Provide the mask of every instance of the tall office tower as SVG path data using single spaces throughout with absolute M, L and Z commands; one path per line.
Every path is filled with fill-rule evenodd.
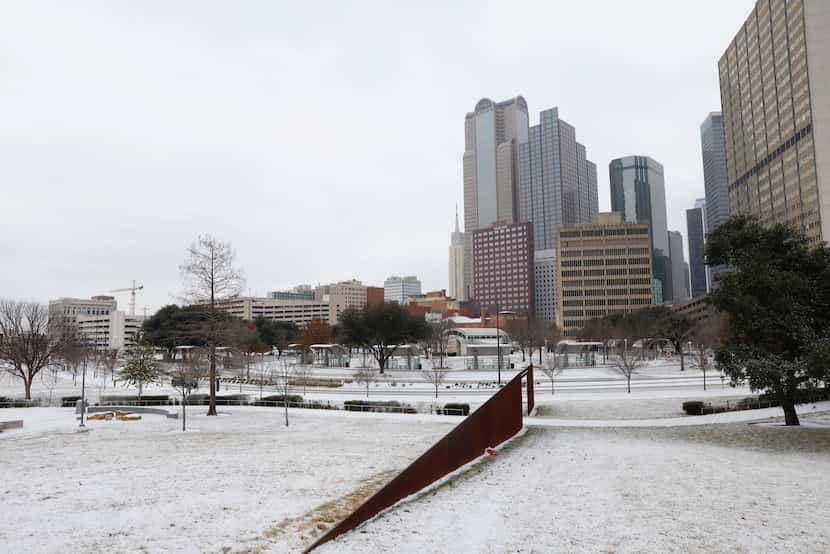
M 714 228 L 729 220 L 729 195 L 726 171 L 726 164 L 724 144 L 723 117 L 720 112 L 711 112 L 700 126 L 704 182 L 705 188 L 705 220 L 706 224 L 705 233 L 711 232 Z
M 543 250 L 535 250 L 534 255 L 534 281 L 535 285 L 534 292 L 534 302 L 536 318 L 541 320 L 554 322 L 556 319 L 556 308 L 557 304 L 556 291 L 556 253 L 555 249 L 547 249 Z
M 421 282 L 414 276 L 407 276 L 403 277 L 395 276 L 391 276 L 384 281 L 384 302 L 396 302 L 402 306 L 408 297 L 417 296 L 421 296 Z
M 722 107 L 730 210 L 732 214 L 753 214 L 765 223 L 784 223 L 801 229 L 812 239 L 830 240 L 830 3 L 825 0 L 759 0 L 718 63 Z
M 684 283 L 686 300 L 691 297 L 691 292 L 690 271 L 690 267 L 688 263 L 684 261 Z
M 706 225 L 706 210 L 709 204 L 703 199 L 697 199 L 694 208 L 686 210 L 688 246 L 689 250 L 690 279 L 691 293 L 692 297 L 704 296 L 708 291 L 707 278 L 707 269 L 705 265 L 704 246 L 704 241 Z
M 451 236 L 451 243 L 449 247 L 449 295 L 459 301 L 467 301 L 466 290 L 464 286 L 464 233 L 460 231 L 459 226 L 458 213 L 456 207 L 455 229 Z
M 577 336 L 587 320 L 612 314 L 625 314 L 652 304 L 654 300 L 650 229 L 648 223 L 628 223 L 623 221 L 621 213 L 599 213 L 593 223 L 570 226 L 562 226 L 558 229 L 556 249 L 558 292 L 557 324 L 562 328 L 565 337 L 572 338 Z
M 532 224 L 527 223 L 509 224 L 494 223 L 490 227 L 473 231 L 474 278 L 475 299 L 481 308 L 491 314 L 501 311 L 510 311 L 532 317 L 534 308 L 534 250 Z
M 654 278 L 660 281 L 663 302 L 671 302 L 673 298 L 670 265 L 663 165 L 649 157 L 635 155 L 612 160 L 609 165 L 609 170 L 612 211 L 621 213 L 625 222 L 649 223 L 651 232 Z
M 496 222 L 515 223 L 519 217 L 517 186 L 518 176 L 517 147 L 528 141 L 528 118 L 527 105 L 523 97 L 519 96 L 507 101 L 496 103 L 486 98 L 479 101 L 472 112 L 467 114 L 465 120 L 465 151 L 463 155 L 465 239 L 464 280 L 465 298 L 474 298 L 473 283 L 474 269 L 472 247 L 472 232 Z
M 687 286 L 687 282 L 683 249 L 683 238 L 681 233 L 676 231 L 668 231 L 671 288 L 672 293 L 671 302 L 677 304 L 688 299 Z
M 540 124 L 530 127 L 528 140 L 518 145 L 519 189 L 519 219 L 523 222 L 532 222 L 534 230 L 534 243 L 539 251 L 555 248 L 557 226 L 590 223 L 597 214 L 598 204 L 596 165 L 586 159 L 586 148 L 576 140 L 574 127 L 558 117 L 558 107 L 540 112 Z

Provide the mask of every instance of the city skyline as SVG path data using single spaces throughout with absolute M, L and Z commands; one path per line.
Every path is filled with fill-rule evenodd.
M 297 11 L 286 17 L 269 7 L 250 4 L 235 11 L 173 7 L 111 7 L 105 12 L 89 7 L 10 5 L 0 8 L 0 37 L 10 54 L 1 64 L 11 84 L 0 93 L 4 125 L 0 133 L 3 198 L 10 198 L 0 234 L 0 258 L 14 261 L 15 271 L 0 276 L 2 295 L 44 300 L 61 296 L 86 297 L 125 287 L 133 278 L 146 287 L 138 296 L 137 313 L 176 301 L 181 289 L 178 267 L 197 234 L 210 233 L 234 245 L 251 293 L 263 295 L 302 283 L 326 283 L 355 278 L 377 286 L 389 275 L 418 273 L 426 290 L 447 288 L 446 243 L 456 201 L 461 205 L 460 120 L 478 98 L 528 97 L 530 114 L 559 105 L 598 167 L 599 210 L 609 209 L 608 184 L 603 168 L 613 158 L 640 151 L 665 164 L 669 229 L 684 229 L 685 210 L 703 191 L 698 130 L 701 114 L 721 110 L 716 62 L 755 3 L 748 1 L 718 7 L 722 17 L 712 22 L 700 7 L 641 3 L 642 10 L 607 4 L 601 19 L 590 8 L 571 5 L 517 4 L 510 18 L 498 7 L 483 7 L 474 24 L 479 32 L 458 40 L 458 25 L 470 25 L 468 9 L 442 7 L 439 22 L 428 4 L 394 30 L 376 23 L 392 14 L 381 5 L 331 9 L 325 14 Z M 654 31 L 647 37 L 616 22 L 647 12 Z M 503 45 L 486 56 L 473 57 L 496 32 Z M 341 23 L 369 14 L 364 34 Z M 535 69 L 541 62 L 568 72 L 568 80 Z M 326 38 L 312 46 L 302 41 L 301 34 L 314 31 Z M 631 134 L 623 124 L 630 117 L 639 118 L 639 133 Z M 422 29 L 430 28 L 430 44 L 423 42 Z M 613 95 L 602 84 L 614 79 Z M 155 34 L 148 48 L 147 28 Z M 394 46 L 378 50 L 378 41 Z M 638 86 L 649 75 L 649 88 Z

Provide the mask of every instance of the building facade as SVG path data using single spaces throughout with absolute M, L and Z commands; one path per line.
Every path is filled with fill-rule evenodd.
M 711 232 L 715 228 L 728 220 L 730 214 L 728 185 L 726 171 L 726 155 L 724 145 L 723 115 L 719 112 L 711 112 L 700 126 L 702 158 L 705 192 L 705 210 L 704 219 L 706 223 L 705 233 Z
M 382 287 L 366 286 L 366 304 L 369 305 L 384 304 L 384 288 Z
M 783 223 L 802 230 L 813 240 L 827 240 L 830 236 L 830 4 L 824 0 L 759 0 L 721 57 L 718 64 L 723 120 L 730 213 L 755 215 L 764 223 Z
M 325 285 L 318 286 L 315 292 L 315 301 L 329 304 L 330 311 L 328 321 L 332 326 L 338 322 L 340 314 L 347 309 L 352 308 L 360 310 L 367 304 L 367 295 L 366 286 L 359 280 L 352 279 L 347 281 Z
M 480 229 L 473 232 L 474 280 L 475 299 L 481 309 L 491 313 L 506 311 L 533 316 L 534 307 L 534 249 L 532 225 L 528 223 L 508 224 L 495 223 L 485 229 Z
M 99 316 L 106 315 L 113 311 L 117 310 L 117 303 L 113 296 L 95 296 L 89 299 L 75 298 L 64 297 L 49 301 L 49 327 L 58 330 L 67 330 L 72 328 L 77 322 L 77 317 L 86 315 Z
M 468 299 L 466 295 L 467 293 L 464 283 L 464 233 L 460 231 L 458 213 L 456 208 L 455 229 L 451 235 L 451 243 L 449 247 L 449 266 L 448 270 L 449 284 L 449 295 L 454 298 L 460 301 L 465 301 Z
M 306 300 L 286 300 L 258 297 L 237 297 L 218 300 L 216 304 L 217 308 L 241 319 L 252 321 L 258 317 L 262 317 L 269 320 L 291 322 L 301 327 L 305 327 L 312 319 L 317 318 L 328 324 L 332 324 L 330 304 L 326 301 Z M 200 301 L 196 303 L 205 305 L 206 301 Z
M 416 276 L 391 276 L 384 281 L 384 302 L 396 302 L 402 306 L 408 297 L 414 297 L 422 295 L 421 283 Z
M 596 165 L 586 158 L 586 148 L 576 140 L 575 128 L 558 117 L 558 107 L 540 112 L 540 123 L 529 128 L 528 141 L 518 144 L 519 206 L 519 221 L 533 223 L 534 243 L 539 250 L 555 249 L 556 231 L 558 226 L 590 223 L 598 212 L 598 199 Z
M 557 300 L 556 293 L 557 271 L 555 248 L 534 251 L 534 287 L 535 317 L 541 320 L 555 322 L 556 318 Z
M 705 295 L 708 291 L 708 281 L 704 250 L 706 222 L 706 201 L 698 198 L 694 208 L 686 210 L 687 232 L 689 252 L 690 279 L 691 297 L 697 297 Z
M 649 223 L 652 243 L 652 249 L 654 277 L 660 281 L 663 301 L 668 303 L 673 299 L 672 291 L 671 268 L 669 253 L 664 174 L 663 167 L 658 161 L 646 156 L 628 156 L 612 160 L 609 165 L 609 172 L 611 195 L 611 208 L 613 212 L 621 213 L 625 222 Z
M 123 311 L 115 310 L 104 314 L 92 315 L 80 314 L 76 316 L 76 326 L 79 337 L 86 345 L 98 350 L 114 350 L 118 351 L 131 348 L 136 344 L 136 340 L 144 321 L 144 316 L 128 315 Z
M 683 243 L 683 237 L 681 233 L 677 231 L 668 231 L 669 250 L 671 289 L 672 293 L 671 302 L 672 304 L 684 301 L 688 299 L 688 287 L 687 283 Z
M 620 213 L 599 213 L 594 223 L 559 228 L 557 235 L 556 256 L 557 260 L 558 300 L 557 323 L 567 338 L 577 337 L 588 320 L 613 314 L 624 314 L 653 304 L 652 242 L 649 223 L 626 223 Z
M 287 291 L 274 291 L 269 293 L 268 296 L 273 299 L 284 300 L 315 300 L 315 290 L 309 285 L 299 285 Z
M 518 175 L 517 146 L 527 142 L 529 121 L 526 100 L 520 96 L 498 103 L 486 98 L 480 100 L 473 111 L 465 116 L 465 150 L 463 156 L 465 256 L 464 263 L 466 298 L 473 298 L 472 284 L 473 280 L 472 231 L 486 227 L 497 221 L 512 223 L 518 219 Z

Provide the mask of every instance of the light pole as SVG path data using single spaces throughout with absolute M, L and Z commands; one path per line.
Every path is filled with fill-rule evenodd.
M 496 306 L 496 330 L 497 352 L 497 359 L 498 381 L 498 385 L 501 386 L 501 354 L 500 341 L 499 318 L 499 305 L 497 299 Z
M 85 385 L 86 363 L 86 352 L 84 347 L 82 347 L 82 384 L 81 407 L 81 412 L 80 423 L 79 427 L 85 427 L 84 419 L 85 411 Z

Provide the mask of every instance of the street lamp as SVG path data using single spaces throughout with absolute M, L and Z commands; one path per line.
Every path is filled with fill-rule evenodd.
M 501 386 L 501 352 L 500 343 L 499 310 L 498 299 L 496 302 L 496 330 L 497 352 L 497 361 L 498 381 L 498 385 Z

